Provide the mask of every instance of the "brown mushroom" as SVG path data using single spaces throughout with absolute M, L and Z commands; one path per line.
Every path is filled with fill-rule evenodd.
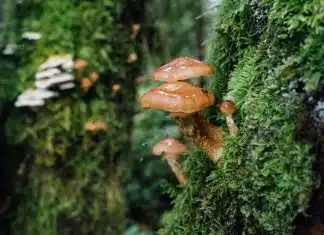
M 138 59 L 138 55 L 137 54 L 133 52 L 134 53 L 129 54 L 127 61 L 128 63 L 132 63 L 137 61 Z
M 92 132 L 97 132 L 104 131 L 108 129 L 108 127 L 107 123 L 106 123 L 102 121 L 87 121 L 84 126 L 85 130 Z
M 213 94 L 202 89 L 202 88 L 194 86 L 188 83 L 182 82 L 172 82 L 170 83 L 166 83 L 157 88 L 151 90 L 144 94 L 140 99 L 141 106 L 145 108 L 149 108 L 162 109 L 170 112 L 177 113 L 185 113 L 190 114 L 198 111 L 215 103 L 215 98 Z
M 220 107 L 220 111 L 226 115 L 226 119 L 227 125 L 229 129 L 229 132 L 231 136 L 236 136 L 237 132 L 237 127 L 233 118 L 233 113 L 235 112 L 236 108 L 235 104 L 230 100 L 225 100 L 221 103 Z
M 152 153 L 155 155 L 159 155 L 164 154 L 164 158 L 168 163 L 172 170 L 181 184 L 187 184 L 188 181 L 180 165 L 177 160 L 181 155 L 183 153 L 187 150 L 186 146 L 177 140 L 171 137 L 166 137 L 166 138 L 162 140 L 153 146 L 153 148 Z
M 114 95 L 118 93 L 121 89 L 121 85 L 119 84 L 113 84 L 112 87 L 112 92 L 113 90 L 112 94 Z
M 81 85 L 82 90 L 86 91 L 90 90 L 89 89 L 93 84 L 91 80 L 89 78 L 85 77 L 83 78 L 82 78 L 80 82 L 80 87 Z
M 79 58 L 80 59 L 76 59 L 74 63 L 74 67 L 77 71 L 81 71 L 85 69 L 88 65 L 88 62 L 84 60 Z
M 211 65 L 205 63 L 188 57 L 180 57 L 173 60 L 169 63 L 165 65 L 162 66 L 154 71 L 152 75 L 153 76 L 153 80 L 157 80 L 167 82 L 172 82 L 182 80 L 186 80 L 189 78 L 191 78 L 203 76 L 208 76 L 215 72 L 215 68 Z
M 93 83 L 95 83 L 99 78 L 99 74 L 96 72 L 90 72 L 88 75 L 88 76 Z
M 141 27 L 141 25 L 139 24 L 133 24 L 132 27 L 132 33 L 131 37 L 134 41 L 135 40 L 137 36 L 139 31 L 140 31 Z
M 212 124 L 205 120 L 203 114 L 199 111 L 215 103 L 215 98 L 213 94 L 191 84 L 183 82 L 172 82 L 170 83 L 166 83 L 145 93 L 140 99 L 141 106 L 145 108 L 162 109 L 170 112 L 174 116 L 178 123 L 180 128 L 180 131 L 195 144 L 203 149 L 210 159 L 214 162 L 218 161 L 223 147 L 222 132 L 222 128 L 214 127 Z

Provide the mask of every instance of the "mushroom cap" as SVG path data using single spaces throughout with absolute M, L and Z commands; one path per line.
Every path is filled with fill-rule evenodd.
M 236 108 L 235 103 L 230 100 L 224 100 L 220 105 L 220 111 L 226 115 L 231 115 L 235 112 Z
M 138 60 L 138 55 L 137 54 L 133 52 L 134 53 L 129 54 L 127 61 L 128 63 L 132 63 Z
M 154 71 L 152 75 L 153 76 L 153 80 L 157 80 L 167 82 L 177 81 L 180 80 L 185 80 L 189 78 L 191 78 L 203 76 L 208 76 L 215 72 L 215 68 L 211 65 L 205 63 L 188 57 L 180 57 L 173 60 L 169 63 L 162 66 Z
M 85 91 L 89 91 L 88 90 L 93 84 L 93 83 L 89 78 L 85 77 L 81 79 L 80 84 L 81 88 Z
M 85 130 L 92 132 L 95 132 L 104 131 L 108 129 L 108 124 L 102 121 L 87 121 L 84 126 Z
M 80 71 L 87 67 L 88 66 L 88 62 L 85 60 L 79 58 L 77 59 L 76 59 L 74 63 L 74 67 L 75 69 Z
M 155 155 L 160 155 L 164 153 L 166 156 L 171 157 L 177 157 L 179 156 L 187 150 L 186 146 L 177 140 L 171 137 L 167 137 L 162 140 L 154 145 L 153 148 L 152 153 Z
M 90 79 L 92 82 L 96 82 L 99 78 L 99 74 L 96 72 L 90 72 L 88 75 Z
M 166 110 L 166 111 L 178 113 L 193 113 L 198 111 L 215 103 L 215 97 L 212 93 L 208 92 L 201 88 L 188 83 L 182 82 L 172 82 L 170 83 L 166 83 L 145 93 L 140 99 L 141 106 L 144 108 L 150 108 Z
M 121 89 L 121 85 L 119 84 L 113 84 L 112 87 L 113 92 L 116 93 L 120 91 Z

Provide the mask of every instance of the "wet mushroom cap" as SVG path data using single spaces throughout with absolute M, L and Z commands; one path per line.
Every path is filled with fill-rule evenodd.
M 170 83 L 166 83 L 157 88 L 152 89 L 143 95 L 140 99 L 140 103 L 143 108 L 147 108 L 160 109 L 168 111 L 174 113 L 193 113 L 198 111 L 215 103 L 215 97 L 212 93 L 208 92 L 201 88 L 184 82 L 174 82 Z
M 231 115 L 235 112 L 236 108 L 235 104 L 230 100 L 226 100 L 222 102 L 220 106 L 220 111 L 226 115 Z
M 173 157 L 177 157 L 179 156 L 187 150 L 186 146 L 177 140 L 171 137 L 166 137 L 166 138 L 155 144 L 153 147 L 152 153 L 155 155 L 160 155 L 164 153 L 166 156 Z
M 215 72 L 215 68 L 211 65 L 205 63 L 188 57 L 180 57 L 173 60 L 169 63 L 162 66 L 153 72 L 152 77 L 153 75 L 153 80 L 157 80 L 166 82 L 170 82 L 182 80 L 186 80 L 189 78 L 191 78 L 203 76 L 208 76 Z

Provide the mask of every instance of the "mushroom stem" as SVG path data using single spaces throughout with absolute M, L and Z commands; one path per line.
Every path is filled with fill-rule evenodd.
M 187 116 L 179 116 L 175 117 L 179 125 L 180 130 L 182 134 L 194 144 L 203 149 L 206 154 L 214 163 L 218 162 L 221 156 L 223 148 L 223 133 L 222 128 L 212 125 L 209 121 L 205 120 L 203 115 L 200 111 Z
M 187 184 L 188 182 L 188 180 L 183 171 L 183 170 L 180 165 L 174 157 L 170 156 L 165 156 L 165 158 L 167 161 L 171 169 L 174 173 L 176 177 L 179 181 L 179 182 L 183 184 Z
M 238 129 L 236 125 L 232 115 L 228 115 L 227 117 L 226 115 L 226 122 L 229 129 L 230 136 L 236 136 L 237 134 Z

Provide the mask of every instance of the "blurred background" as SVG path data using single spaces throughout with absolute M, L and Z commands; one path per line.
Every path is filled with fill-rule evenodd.
M 161 158 L 152 155 L 152 145 L 168 136 L 181 137 L 174 120 L 166 113 L 140 109 L 137 101 L 139 96 L 152 87 L 160 84 L 151 82 L 151 71 L 176 57 L 187 55 L 204 61 L 210 26 L 220 1 L 194 0 L 134 0 L 125 1 L 109 0 L 77 1 L 55 0 L 2 0 L 0 7 L 0 73 L 0 138 L 1 152 L 0 213 L 1 219 L 0 234 L 48 235 L 61 234 L 116 234 L 135 235 L 154 234 L 159 229 L 161 216 L 171 208 L 171 200 L 166 191 L 166 184 L 179 184 L 167 165 Z

